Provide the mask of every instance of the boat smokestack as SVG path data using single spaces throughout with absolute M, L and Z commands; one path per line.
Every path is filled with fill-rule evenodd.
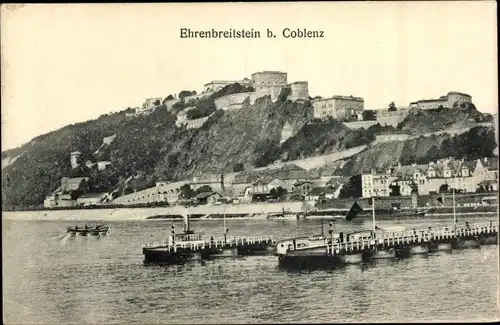
M 190 230 L 189 217 L 188 213 L 184 213 L 183 217 L 184 225 L 184 232 L 189 232 Z

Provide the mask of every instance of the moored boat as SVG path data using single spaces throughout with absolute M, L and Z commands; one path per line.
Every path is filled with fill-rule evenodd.
M 305 249 L 306 248 L 311 248 L 326 247 L 329 240 L 325 236 L 321 235 L 315 235 L 307 237 L 306 236 L 287 239 L 276 242 L 276 255 L 282 255 L 286 254 L 289 249 L 295 250 L 301 248 Z
M 336 215 L 324 214 L 326 215 L 318 214 L 308 214 L 304 216 L 304 219 L 317 220 L 345 220 L 347 216 L 343 215 Z
M 285 213 L 284 208 L 283 208 L 281 213 L 268 214 L 266 218 L 266 219 L 273 220 L 294 220 L 299 219 L 299 215 L 295 213 L 290 213 L 292 212 Z
M 68 227 L 67 229 L 67 233 L 69 233 L 73 235 L 78 234 L 85 236 L 88 234 L 95 235 L 100 235 L 105 234 L 108 232 L 109 228 L 108 226 L 102 225 L 97 225 L 92 227 L 88 227 L 86 224 L 84 227 L 77 227 L 79 226 L 72 227 Z

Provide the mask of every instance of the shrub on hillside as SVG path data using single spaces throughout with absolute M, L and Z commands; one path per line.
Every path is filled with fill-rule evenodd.
M 177 102 L 172 105 L 172 109 L 176 111 L 180 111 L 186 108 L 186 106 L 183 100 Z
M 196 95 L 196 91 L 192 90 L 194 91 L 182 90 L 178 95 L 179 99 L 182 99 L 189 96 Z
M 357 198 L 362 196 L 362 186 L 361 175 L 354 175 L 356 176 L 351 176 L 348 183 L 343 186 L 339 193 L 339 198 Z
M 233 172 L 240 172 L 244 170 L 244 166 L 243 163 L 239 163 L 235 164 L 233 168 Z
M 388 107 L 388 111 L 397 111 L 397 108 L 394 102 L 391 102 Z

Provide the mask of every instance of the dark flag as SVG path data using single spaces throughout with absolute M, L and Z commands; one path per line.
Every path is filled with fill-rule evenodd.
M 363 209 L 358 205 L 356 201 L 355 201 L 348 213 L 346 217 L 347 222 L 348 221 L 352 221 L 359 213 L 363 211 Z

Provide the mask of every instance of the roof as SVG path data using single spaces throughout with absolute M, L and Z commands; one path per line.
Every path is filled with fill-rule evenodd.
M 336 191 L 335 190 L 329 187 L 315 187 L 317 188 L 313 188 L 312 191 L 309 192 L 308 195 L 315 195 L 328 194 L 332 194 Z
M 99 198 L 106 193 L 88 193 L 86 194 L 81 195 L 78 199 L 93 198 Z
M 446 169 L 450 171 L 451 175 L 446 177 L 452 177 L 456 175 L 458 177 L 462 176 L 462 169 L 467 168 L 470 172 L 474 172 L 477 160 L 461 160 L 448 158 L 448 159 L 439 160 L 433 163 L 417 165 L 418 164 L 392 166 L 385 171 L 379 169 L 375 175 L 389 175 L 395 177 L 399 180 L 405 180 L 413 178 L 414 173 L 417 172 L 424 174 L 429 178 L 444 178 Z M 484 158 L 479 160 L 482 165 L 490 170 L 498 170 L 498 158 Z M 430 177 L 426 175 L 430 171 L 434 171 L 434 176 Z M 372 171 L 364 171 L 364 175 L 369 175 Z
M 312 184 L 312 182 L 310 181 L 304 180 L 306 181 L 298 181 L 293 184 L 295 186 L 300 186 L 304 184 Z
M 267 70 L 264 71 L 256 72 L 252 74 L 252 76 L 258 74 L 270 73 L 275 74 L 287 74 L 286 72 L 274 71 L 265 71 Z
M 199 199 L 204 199 L 209 197 L 213 195 L 221 195 L 215 192 L 203 192 L 196 195 L 196 197 L 194 198 Z
M 293 164 L 287 164 L 283 167 L 278 170 L 282 171 L 305 171 L 305 169 L 300 167 L 295 164 L 291 163 Z
M 436 99 L 423 99 L 418 101 L 417 103 L 434 102 L 446 102 L 447 100 L 447 98 L 440 98 Z
M 80 186 L 82 182 L 82 181 L 87 180 L 90 178 L 88 177 L 83 177 L 71 178 L 63 177 L 61 180 L 61 184 L 57 189 L 53 191 L 53 193 L 60 192 L 66 193 L 72 191 L 78 190 Z
M 233 184 L 237 184 L 254 183 L 265 177 L 273 178 L 269 181 L 276 179 L 285 180 L 308 178 L 308 172 L 304 169 L 294 164 L 288 164 L 280 168 L 255 171 L 245 171 L 235 175 L 233 180 Z
M 469 97 L 472 97 L 468 94 L 454 91 L 451 91 L 447 94 L 449 95 L 453 95 L 453 94 L 457 95 L 461 95 Z
M 331 179 L 325 184 L 333 186 L 337 186 L 346 184 L 350 181 L 350 177 L 336 177 Z

